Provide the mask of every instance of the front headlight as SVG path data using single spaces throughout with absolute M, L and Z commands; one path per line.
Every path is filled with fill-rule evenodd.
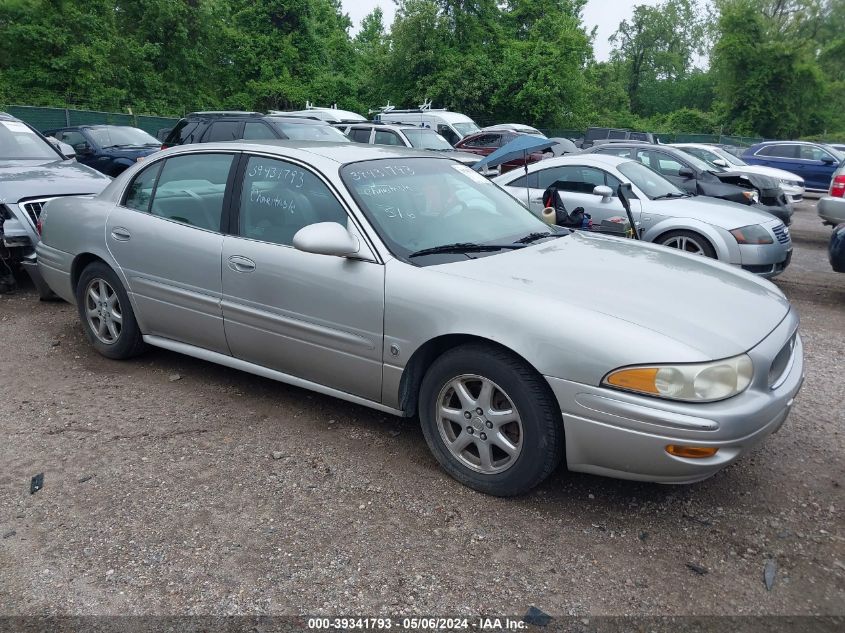
M 780 179 L 780 184 L 783 185 L 793 187 L 801 187 L 801 182 L 785 179 Z
M 611 372 L 603 379 L 602 384 L 608 387 L 671 400 L 690 402 L 712 402 L 732 397 L 744 391 L 749 385 L 753 376 L 753 363 L 747 355 L 743 354 L 735 357 L 715 362 L 695 364 L 642 366 L 622 368 Z
M 760 245 L 773 244 L 774 240 L 766 229 L 759 225 L 748 225 L 750 226 L 741 227 L 730 231 L 731 235 L 735 238 L 738 244 L 745 244 Z
M 743 191 L 743 195 L 746 199 L 755 204 L 759 202 L 759 194 L 755 191 Z

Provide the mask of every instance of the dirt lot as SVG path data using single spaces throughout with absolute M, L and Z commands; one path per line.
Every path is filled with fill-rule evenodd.
M 74 308 L 62 303 L 40 303 L 31 287 L 0 299 L 2 332 L 0 422 L 0 614 L 524 614 L 531 605 L 553 615 L 650 614 L 845 614 L 845 379 L 845 276 L 830 272 L 825 249 L 829 229 L 820 225 L 812 201 L 800 207 L 793 229 L 796 246 L 792 267 L 777 282 L 801 312 L 808 378 L 788 423 L 751 455 L 707 481 L 692 486 L 668 487 L 559 472 L 528 497 L 506 500 L 485 497 L 461 486 L 439 471 L 415 423 L 165 351 L 154 350 L 131 362 L 113 362 L 96 355 L 84 340 Z M 44 489 L 31 496 L 30 477 L 44 472 Z M 776 573 L 771 591 L 763 584 L 766 561 Z

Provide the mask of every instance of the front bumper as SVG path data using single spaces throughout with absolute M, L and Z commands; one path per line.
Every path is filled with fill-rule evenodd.
M 837 225 L 841 223 L 845 223 L 845 198 L 835 198 L 831 196 L 827 196 L 820 199 L 817 205 L 817 213 L 824 223 L 828 224 Z
M 680 403 L 641 396 L 550 377 L 546 377 L 560 405 L 564 422 L 567 466 L 571 470 L 625 479 L 666 483 L 691 483 L 708 478 L 743 455 L 769 435 L 778 430 L 787 418 L 804 378 L 802 342 L 797 333 L 797 317 L 793 310 L 771 334 L 748 353 L 755 365 L 755 375 L 751 386 L 742 394 L 720 402 L 703 404 Z M 701 459 L 680 458 L 665 452 L 668 444 L 719 447 L 718 452 L 712 457 Z M 790 361 L 772 388 L 769 384 L 769 369 L 778 353 L 794 339 Z

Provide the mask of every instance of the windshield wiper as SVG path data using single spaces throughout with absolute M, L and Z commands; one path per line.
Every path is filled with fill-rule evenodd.
M 493 252 L 501 250 L 525 248 L 525 244 L 519 243 L 501 244 L 452 243 L 424 249 L 412 253 L 407 257 L 411 258 L 428 255 L 437 254 L 460 253 L 483 252 Z
M 692 194 L 686 193 L 673 193 L 672 192 L 654 197 L 653 200 L 684 198 L 688 197 Z
M 515 241 L 514 244 L 529 244 L 543 238 L 552 237 L 561 237 L 568 234 L 563 232 L 534 232 L 536 233 L 531 233 L 520 239 Z

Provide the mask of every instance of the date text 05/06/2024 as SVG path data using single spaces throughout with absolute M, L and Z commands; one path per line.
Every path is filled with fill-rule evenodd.
M 512 631 L 528 629 L 528 623 L 522 619 L 503 617 L 449 618 L 427 617 L 405 617 L 401 618 L 381 617 L 339 617 L 335 618 L 317 617 L 307 619 L 307 628 L 317 630 L 388 630 L 394 628 L 402 630 L 466 630 L 470 629 L 490 631 Z

